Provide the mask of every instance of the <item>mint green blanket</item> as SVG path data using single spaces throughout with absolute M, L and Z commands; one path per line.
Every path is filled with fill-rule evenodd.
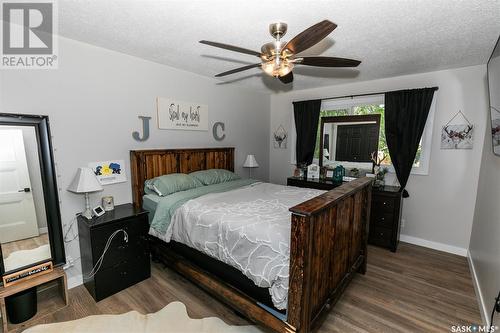
M 233 181 L 211 185 L 203 186 L 188 190 L 175 193 L 161 198 L 161 199 L 157 206 L 154 217 L 151 223 L 151 228 L 155 229 L 158 233 L 163 234 L 166 232 L 170 224 L 172 217 L 177 209 L 189 200 L 211 193 L 218 193 L 232 190 L 258 182 L 258 181 L 250 179 L 240 179 Z

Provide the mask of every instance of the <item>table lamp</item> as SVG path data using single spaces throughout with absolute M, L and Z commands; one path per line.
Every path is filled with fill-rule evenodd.
M 249 170 L 249 179 L 251 176 L 251 169 L 259 167 L 254 155 L 247 155 L 246 159 L 243 165 L 244 168 L 248 168 Z
M 77 172 L 72 182 L 67 190 L 74 193 L 85 193 L 85 200 L 86 204 L 84 213 L 82 211 L 82 216 L 88 219 L 92 219 L 92 212 L 90 208 L 89 199 L 89 193 L 103 190 L 92 169 L 87 167 L 78 168 Z

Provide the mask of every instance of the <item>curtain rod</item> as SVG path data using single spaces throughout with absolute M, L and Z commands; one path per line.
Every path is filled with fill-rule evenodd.
M 381 95 L 387 93 L 387 92 L 379 92 L 375 93 L 368 93 L 352 95 L 347 95 L 334 97 L 320 98 L 319 100 L 323 101 L 324 100 L 337 99 L 346 98 L 350 98 L 366 96 Z M 440 88 L 436 86 L 434 87 L 430 87 L 430 88 L 435 90 L 436 91 Z M 306 101 L 308 100 L 301 100 L 299 101 L 294 101 L 291 103 Z M 420 89 L 422 88 L 418 88 L 416 89 Z M 391 91 L 387 91 L 389 92 L 393 92 Z

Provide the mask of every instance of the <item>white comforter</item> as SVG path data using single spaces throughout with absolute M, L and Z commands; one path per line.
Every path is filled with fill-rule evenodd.
M 253 281 L 257 286 L 268 288 L 275 307 L 279 309 L 286 309 L 287 304 L 289 269 L 289 254 L 291 219 L 290 207 L 323 193 L 325 191 L 291 187 L 266 183 L 257 183 L 222 193 L 212 193 L 190 200 L 177 209 L 165 234 L 156 236 L 168 242 L 172 240 L 185 244 L 236 268 Z

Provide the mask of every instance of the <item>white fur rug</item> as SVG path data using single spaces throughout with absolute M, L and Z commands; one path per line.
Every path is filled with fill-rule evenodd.
M 51 258 L 51 253 L 49 244 L 45 244 L 33 249 L 27 250 L 21 250 L 13 252 L 8 257 L 4 259 L 4 263 L 5 271 L 7 271 L 28 265 L 38 261 L 46 260 Z
M 193 319 L 188 316 L 185 305 L 180 302 L 172 302 L 159 311 L 155 313 L 144 315 L 134 311 L 119 315 L 95 315 L 72 321 L 51 324 L 47 324 L 35 326 L 24 331 L 24 333 L 108 333 L 116 332 L 117 333 L 133 332 L 144 333 L 154 333 L 158 332 L 167 333 L 254 333 L 263 333 L 255 326 L 230 326 L 218 318 L 213 317 L 200 319 Z

